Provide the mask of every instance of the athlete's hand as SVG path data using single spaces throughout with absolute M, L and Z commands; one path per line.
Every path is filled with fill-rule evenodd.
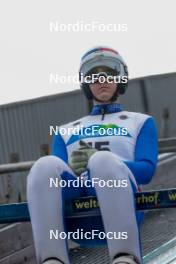
M 81 139 L 79 143 L 80 144 L 80 148 L 79 149 L 72 152 L 71 155 L 70 163 L 70 167 L 76 175 L 80 176 L 84 171 L 86 171 L 89 158 L 96 152 L 97 152 L 97 149 L 93 148 L 83 141 Z

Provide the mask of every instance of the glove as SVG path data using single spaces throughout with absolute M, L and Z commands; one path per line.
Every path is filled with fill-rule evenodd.
M 83 141 L 81 139 L 79 143 L 80 144 L 80 148 L 79 149 L 72 152 L 71 155 L 70 163 L 70 167 L 77 176 L 79 176 L 85 171 L 86 171 L 89 158 L 96 152 L 98 151 L 97 149 L 93 148 Z

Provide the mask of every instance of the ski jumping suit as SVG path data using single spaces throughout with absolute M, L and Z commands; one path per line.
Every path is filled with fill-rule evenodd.
M 79 125 L 84 127 L 83 133 L 79 135 L 74 134 L 64 135 L 59 134 L 54 136 L 54 138 L 51 155 L 40 158 L 33 166 L 28 176 L 27 189 L 27 195 L 38 264 L 51 257 L 58 258 L 66 264 L 70 263 L 68 255 L 68 248 L 66 239 L 50 239 L 50 230 L 57 230 L 61 232 L 65 230 L 64 213 L 64 203 L 65 199 L 76 198 L 84 196 L 96 195 L 99 202 L 105 233 L 112 232 L 127 232 L 129 238 L 125 239 L 107 239 L 107 243 L 111 260 L 119 253 L 128 253 L 133 255 L 142 263 L 139 232 L 138 227 L 142 221 L 143 215 L 135 210 L 134 193 L 138 191 L 138 185 L 149 183 L 156 169 L 158 151 L 157 140 L 157 132 L 154 119 L 150 116 L 145 114 L 123 111 L 121 105 L 114 103 L 106 105 L 95 105 L 89 115 L 63 126 L 65 129 Z M 105 181 L 110 180 L 126 180 L 128 186 L 119 188 L 116 187 L 110 188 L 106 186 L 103 188 L 98 185 L 89 188 L 84 186 L 76 188 L 72 186 L 62 188 L 50 187 L 49 180 L 59 178 L 67 181 L 78 178 L 69 167 L 70 156 L 73 150 L 77 150 L 81 139 L 99 150 L 90 157 L 88 164 L 88 169 L 85 177 L 91 180 L 95 177 Z M 121 134 L 112 133 L 100 135 L 100 132 L 93 134 L 88 134 L 93 125 L 98 129 L 103 128 L 107 129 L 110 128 L 120 129 Z M 96 229 L 99 223 L 90 223 L 89 228 Z M 87 135 L 85 132 L 87 127 Z

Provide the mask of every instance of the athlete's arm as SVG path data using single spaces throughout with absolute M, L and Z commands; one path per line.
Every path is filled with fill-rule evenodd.
M 68 163 L 68 156 L 66 146 L 64 141 L 61 135 L 58 132 L 58 135 L 56 135 L 53 137 L 53 141 L 51 151 L 51 155 L 54 155 L 60 158 L 67 163 Z
M 132 172 L 133 173 L 138 184 L 145 184 L 149 183 L 153 176 L 156 168 L 157 163 L 158 151 L 158 141 L 156 125 L 154 119 L 150 116 L 145 122 L 141 129 L 139 134 L 137 138 L 135 150 L 135 161 L 125 161 L 125 163 Z

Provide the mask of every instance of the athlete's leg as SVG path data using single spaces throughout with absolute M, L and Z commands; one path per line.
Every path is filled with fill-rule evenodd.
M 110 180 L 126 180 L 127 184 L 127 187 L 101 187 L 96 183 L 95 188 L 96 193 L 99 203 L 103 221 L 104 225 L 105 233 L 112 232 L 127 232 L 128 239 L 107 239 L 108 246 L 111 259 L 114 259 L 115 256 L 122 253 L 133 254 L 139 262 L 142 263 L 141 256 L 140 245 L 139 232 L 136 219 L 136 212 L 135 208 L 133 188 L 137 186 L 133 175 L 126 165 L 121 161 L 120 161 L 116 155 L 110 152 L 106 151 L 100 151 L 94 154 L 93 154 L 88 163 L 89 173 L 91 178 L 98 178 L 105 181 Z
M 50 187 L 50 179 L 56 180 L 58 178 L 60 181 L 62 178 L 72 180 L 76 179 L 73 175 L 72 170 L 60 159 L 54 156 L 47 156 L 41 158 L 35 163 L 30 172 L 28 176 L 27 185 L 27 196 L 32 226 L 37 259 L 38 263 L 42 263 L 46 259 L 52 258 L 56 258 L 60 259 L 63 263 L 68 264 L 70 263 L 68 255 L 67 241 L 64 239 L 50 239 L 50 230 L 58 231 L 58 233 L 63 232 L 65 228 L 64 221 L 64 201 L 66 197 L 67 199 L 81 196 L 82 188 L 64 188 Z

